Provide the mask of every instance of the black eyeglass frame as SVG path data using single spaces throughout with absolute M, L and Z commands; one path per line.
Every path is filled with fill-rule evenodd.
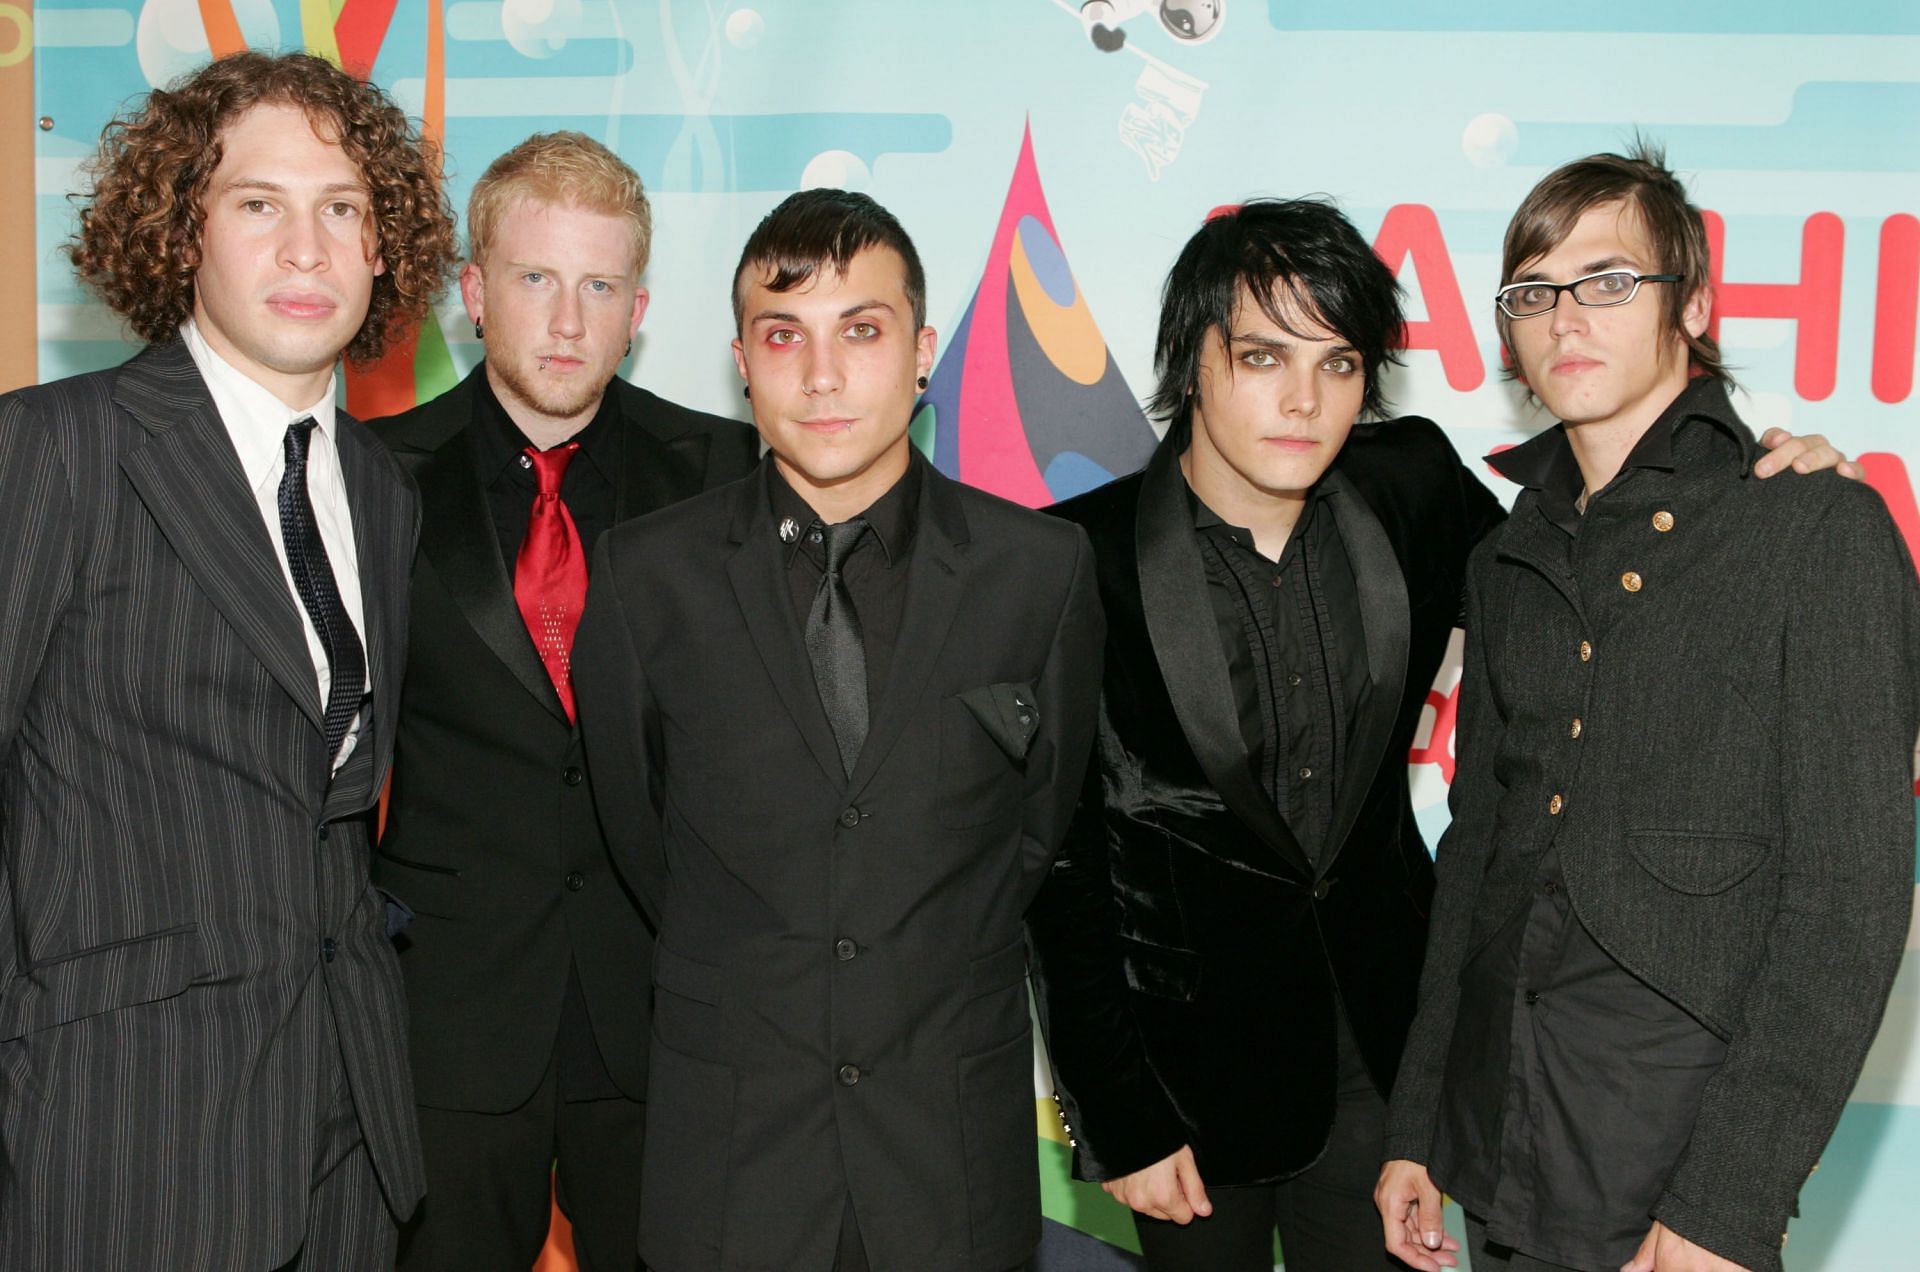
M 1648 282 L 1672 283 L 1684 281 L 1684 275 L 1668 274 L 1635 274 L 1625 270 L 1605 270 L 1581 277 L 1564 284 L 1535 280 L 1512 283 L 1500 288 L 1494 296 L 1496 306 L 1511 320 L 1518 321 L 1552 312 L 1557 306 L 1561 293 L 1572 293 L 1577 304 L 1587 307 L 1609 307 L 1630 302 L 1637 294 L 1641 284 Z M 1624 295 L 1616 299 L 1593 301 L 1584 300 L 1574 289 L 1594 279 L 1610 276 L 1627 276 L 1633 280 L 1633 287 Z M 1548 288 L 1555 292 L 1552 303 L 1541 309 L 1525 314 L 1514 313 L 1505 300 L 1509 293 L 1524 288 Z

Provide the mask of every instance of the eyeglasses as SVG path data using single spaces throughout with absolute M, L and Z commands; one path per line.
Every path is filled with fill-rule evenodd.
M 1683 281 L 1683 275 L 1667 274 L 1635 274 L 1628 271 L 1609 271 L 1585 276 L 1564 284 L 1536 281 L 1515 283 L 1501 288 L 1496 294 L 1495 303 L 1509 318 L 1520 319 L 1544 314 L 1555 308 L 1562 292 L 1571 292 L 1576 302 L 1583 306 L 1600 307 L 1624 304 L 1633 299 L 1642 283 L 1651 282 L 1671 283 Z

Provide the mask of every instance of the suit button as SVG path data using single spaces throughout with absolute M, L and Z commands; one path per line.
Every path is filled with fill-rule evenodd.
M 839 815 L 838 822 L 842 827 L 850 829 L 857 827 L 861 818 L 860 811 L 854 807 L 849 807 Z
M 1580 643 L 1578 652 L 1581 662 L 1587 662 L 1591 660 L 1593 648 L 1590 642 L 1584 640 Z
M 844 1064 L 837 1070 L 837 1078 L 841 1085 L 851 1087 L 857 1084 L 863 1076 L 862 1072 L 858 1066 L 851 1064 Z
M 1654 513 L 1651 519 L 1651 524 L 1656 531 L 1663 533 L 1669 532 L 1674 528 L 1675 522 L 1673 515 L 1669 511 L 1661 510 Z
M 1558 816 L 1564 808 L 1565 802 L 1561 794 L 1556 793 L 1551 798 L 1548 805 L 1548 809 L 1550 816 Z
M 579 767 L 570 766 L 563 770 L 562 779 L 567 786 L 576 787 L 580 785 L 584 779 L 584 773 Z
M 1628 593 L 1637 593 L 1642 589 L 1643 585 L 1642 577 L 1638 572 L 1629 570 L 1621 575 L 1621 585 Z
M 323 959 L 327 964 L 335 961 L 337 950 L 337 944 L 335 938 L 327 937 L 322 940 L 322 953 Z
M 858 946 L 852 939 L 843 937 L 836 941 L 834 948 L 836 958 L 840 961 L 849 961 L 855 958 L 858 952 Z
M 565 878 L 565 886 L 570 891 L 577 892 L 583 889 L 586 881 L 583 874 L 579 872 L 569 872 Z
M 329 840 L 330 828 L 328 825 L 323 823 L 317 827 L 316 833 L 319 840 L 323 842 Z
M 1303 766 L 1298 771 L 1298 777 L 1303 781 L 1309 780 L 1313 777 L 1314 771 L 1311 767 Z
M 1524 995 L 1524 999 L 1527 1005 L 1531 1006 L 1536 1005 L 1539 1001 L 1541 996 L 1538 992 L 1531 990 L 1527 990 Z
M 1286 678 L 1287 684 L 1291 687 L 1297 687 L 1301 682 L 1302 676 L 1296 672 L 1290 672 Z
M 1314 884 L 1312 895 L 1315 900 L 1324 900 L 1330 892 L 1334 881 L 1330 879 L 1321 879 Z
M 1577 739 L 1581 737 L 1583 730 L 1583 723 L 1580 718 L 1576 717 L 1571 720 L 1569 731 L 1569 736 L 1573 739 Z

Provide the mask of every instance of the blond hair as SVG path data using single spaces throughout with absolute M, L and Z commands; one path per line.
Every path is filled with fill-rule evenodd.
M 591 212 L 627 219 L 631 228 L 635 257 L 635 277 L 644 271 L 650 254 L 651 210 L 639 175 L 606 146 L 576 130 L 534 134 L 494 160 L 476 183 L 469 201 L 467 223 L 470 260 L 482 266 L 498 225 L 511 209 L 523 203 L 570 204 Z

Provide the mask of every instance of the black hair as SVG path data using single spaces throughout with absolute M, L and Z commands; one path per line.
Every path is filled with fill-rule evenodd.
M 1298 337 L 1283 318 L 1282 306 L 1334 333 L 1359 353 L 1365 385 L 1362 412 L 1377 416 L 1385 410 L 1380 378 L 1386 365 L 1399 363 L 1405 330 L 1401 289 L 1393 274 L 1332 201 L 1321 196 L 1286 200 L 1256 199 L 1211 217 L 1186 243 L 1164 283 L 1155 352 L 1156 388 L 1148 404 L 1149 413 L 1184 430 L 1205 347 L 1214 331 L 1226 342 L 1242 284 L 1271 321 Z
M 750 267 L 771 272 L 768 288 L 778 294 L 806 284 L 823 265 L 843 274 L 856 254 L 873 246 L 887 246 L 899 254 L 905 265 L 904 293 L 912 308 L 915 329 L 925 326 L 925 275 L 916 249 L 897 219 L 868 195 L 837 189 L 817 188 L 791 194 L 762 219 L 746 243 L 733 278 L 733 306 L 737 330 L 743 322 L 742 281 Z

